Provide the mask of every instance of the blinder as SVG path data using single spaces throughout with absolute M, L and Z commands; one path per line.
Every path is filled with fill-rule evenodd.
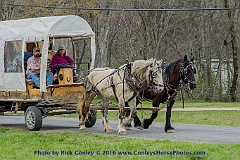
M 158 74 L 157 72 L 159 71 L 150 71 L 149 74 L 149 83 L 152 85 L 160 86 L 160 87 L 164 85 L 161 85 L 155 84 L 154 79 L 155 78 L 159 75 Z M 158 67 L 158 69 L 159 69 L 159 68 Z
M 182 80 L 183 80 L 185 84 L 189 83 L 190 84 L 195 84 L 195 82 L 190 80 L 187 76 L 188 74 L 188 68 L 192 67 L 191 68 L 193 71 L 195 75 L 196 73 L 196 69 L 194 67 L 192 62 L 189 62 L 189 63 L 186 67 L 182 66 L 181 67 L 180 71 Z

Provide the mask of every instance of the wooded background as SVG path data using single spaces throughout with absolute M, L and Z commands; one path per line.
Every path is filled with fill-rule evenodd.
M 197 70 L 197 88 L 192 93 L 196 101 L 230 101 L 232 102 L 240 100 L 239 83 L 239 57 L 240 45 L 239 41 L 240 23 L 240 0 L 147 0 L 143 1 L 131 0 L 53 0 L 0 0 L 0 19 L 5 20 L 28 18 L 44 16 L 66 15 L 71 14 L 77 15 L 85 19 L 91 26 L 96 34 L 97 57 L 96 64 L 99 67 L 117 67 L 125 63 L 127 58 L 131 61 L 138 59 L 146 59 L 150 58 L 163 59 L 166 64 L 177 59 L 182 58 L 186 54 L 189 58 L 194 57 Z M 121 10 L 124 9 L 180 9 L 175 11 L 163 10 Z

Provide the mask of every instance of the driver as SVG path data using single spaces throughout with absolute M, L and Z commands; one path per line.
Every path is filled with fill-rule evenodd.
M 51 63 L 51 70 L 54 75 L 54 80 L 58 79 L 57 78 L 57 75 L 61 67 L 62 68 L 68 67 L 71 68 L 73 67 L 73 63 L 74 63 L 71 57 L 70 56 L 69 57 L 65 48 L 65 46 L 61 45 L 59 45 L 57 53 L 54 55 Z

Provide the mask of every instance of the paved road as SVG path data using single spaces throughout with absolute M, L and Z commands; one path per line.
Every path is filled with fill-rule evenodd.
M 173 124 L 176 130 L 176 133 L 166 133 L 163 131 L 164 127 L 164 123 L 153 123 L 148 130 L 139 130 L 135 128 L 127 131 L 127 135 L 118 135 L 123 137 L 131 137 L 151 139 L 167 140 L 176 141 L 185 141 L 207 143 L 215 143 L 240 144 L 240 127 L 233 127 L 213 126 L 205 125 L 183 124 Z M 80 132 L 78 126 L 78 118 L 66 118 L 52 117 L 48 117 L 43 120 L 43 125 L 40 132 L 49 131 L 63 131 Z M 26 129 L 26 128 L 23 116 L 0 116 L 0 126 L 4 126 L 6 127 Z M 97 120 L 96 124 L 92 128 L 88 128 L 86 132 L 91 133 L 107 135 L 113 135 L 115 136 L 119 134 L 116 133 L 117 125 L 117 121 L 110 121 L 111 126 L 114 128 L 115 132 L 110 134 L 104 133 L 102 124 L 100 120 Z

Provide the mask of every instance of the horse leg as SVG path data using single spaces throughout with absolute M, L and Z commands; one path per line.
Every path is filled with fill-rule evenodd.
M 156 119 L 158 115 L 158 110 L 154 111 L 156 110 L 153 110 L 152 113 L 151 117 L 148 119 L 144 119 L 143 122 L 143 127 L 144 129 L 148 129 L 150 125 L 151 125 L 155 118 Z M 153 99 L 152 104 L 152 106 L 156 107 L 157 105 L 159 108 L 160 103 L 161 102 L 157 99 Z
M 85 102 L 84 93 L 80 98 L 80 99 L 77 105 L 76 110 L 78 112 L 79 116 L 79 127 L 81 122 L 82 123 L 84 119 L 83 116 L 83 110 L 85 107 Z
M 137 115 L 137 111 L 135 115 L 131 115 L 133 116 L 134 123 L 134 127 L 136 127 L 138 129 L 143 130 L 141 121 L 140 120 L 138 116 Z M 132 126 L 131 123 L 126 125 L 125 124 L 125 129 L 130 130 Z M 126 117 L 130 115 L 130 110 L 127 110 L 126 113 Z
M 132 125 L 130 124 L 132 123 L 125 125 L 125 129 L 127 130 L 131 130 Z M 130 115 L 130 110 L 126 110 L 124 111 L 126 116 L 126 117 Z M 128 107 L 127 103 L 124 105 Z
M 167 105 L 166 120 L 165 128 L 165 132 L 170 133 L 174 133 L 175 131 L 175 130 L 171 125 L 170 118 L 171 120 L 171 113 L 172 107 L 175 101 L 176 100 L 170 100 L 169 104 Z
M 81 100 L 80 102 L 82 109 L 80 111 L 80 123 L 79 121 L 80 130 L 84 130 L 86 129 L 85 124 L 87 120 L 88 116 L 90 112 L 90 104 L 93 99 L 96 95 L 96 93 L 91 91 L 87 91 L 89 92 L 85 92 L 84 95 L 84 104 Z
M 109 103 L 109 99 L 105 98 L 104 100 L 103 98 L 103 106 L 101 111 L 102 113 L 102 124 L 103 122 L 105 132 L 109 133 L 113 132 L 113 129 L 110 127 L 108 119 L 108 111 Z
M 142 123 L 137 115 L 137 111 L 134 116 L 134 127 L 136 127 L 138 129 L 143 130 Z M 136 107 L 140 102 L 137 97 L 136 102 Z
M 158 111 L 152 111 L 152 114 L 150 118 L 148 119 L 144 119 L 143 122 L 143 127 L 144 129 L 148 129 L 149 127 L 157 116 L 158 116 Z
M 136 106 L 135 100 L 131 100 L 133 101 L 128 102 L 128 104 L 130 108 L 130 114 L 124 118 L 123 122 L 124 126 L 131 124 L 131 122 L 136 115 L 136 109 L 135 104 Z
M 137 117 L 137 113 L 134 117 L 134 127 L 136 127 L 138 129 L 143 130 L 142 124 L 138 116 Z
M 126 131 L 123 124 L 124 114 L 124 104 L 123 100 L 119 100 L 118 104 L 119 110 L 119 119 L 118 130 L 118 134 L 126 134 Z

